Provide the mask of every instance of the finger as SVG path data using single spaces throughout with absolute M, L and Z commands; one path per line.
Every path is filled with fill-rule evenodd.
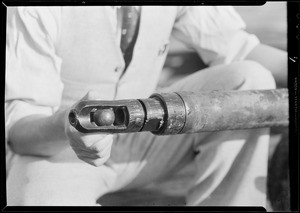
M 76 154 L 76 155 L 84 157 L 89 157 L 87 158 L 95 159 L 102 158 L 108 155 L 110 155 L 111 150 L 111 146 L 108 146 L 104 148 L 101 152 L 95 152 L 94 150 L 92 151 L 85 149 L 77 145 L 71 145 L 72 148 Z
M 105 146 L 110 143 L 111 143 L 113 139 L 113 135 L 103 134 L 97 134 L 95 135 L 83 135 L 81 138 L 81 139 L 87 148 L 89 148 L 93 146 Z
M 110 157 L 106 157 L 97 159 L 93 159 L 89 157 L 82 156 L 78 156 L 79 159 L 85 162 L 90 164 L 91 165 L 98 167 L 103 165 L 108 159 Z
M 93 95 L 94 91 L 93 93 L 91 89 L 90 91 L 87 92 L 80 100 L 73 104 L 71 108 L 74 108 L 77 104 L 78 102 L 86 100 L 92 100 L 89 98 Z
M 87 151 L 80 148 L 74 148 L 72 147 L 77 156 L 83 157 L 85 158 L 89 158 L 91 160 L 95 160 L 103 158 L 109 158 L 111 153 L 111 147 L 107 147 L 100 152 L 96 153 L 91 153 Z
M 108 146 L 112 146 L 113 140 L 113 135 L 106 135 L 105 137 L 100 140 L 97 141 L 90 146 L 86 148 L 92 152 L 96 153 L 101 152 L 104 148 Z
M 93 160 L 92 163 L 91 161 L 92 165 L 97 166 L 95 167 L 101 166 L 108 160 L 110 156 L 104 156 L 106 157 L 95 159 L 97 160 Z
M 82 139 L 80 138 L 76 138 L 76 137 L 70 140 L 70 144 L 73 149 L 76 150 L 80 151 L 84 151 L 90 154 L 96 154 L 103 151 L 106 147 L 111 147 L 113 142 L 113 136 L 111 135 L 107 135 L 106 137 L 102 139 L 96 138 L 96 140 L 93 139 L 93 141 L 82 141 Z M 93 145 L 90 145 L 91 144 Z
M 78 158 L 83 161 L 91 165 L 96 166 L 94 163 L 95 159 L 90 158 L 82 155 L 77 155 Z
M 79 157 L 79 156 L 83 158 L 89 158 L 91 160 L 95 160 L 99 158 L 99 157 L 94 154 L 92 154 L 84 150 L 79 149 L 75 149 L 77 150 L 74 150 L 77 156 Z
M 93 158 L 97 159 L 98 158 L 104 158 L 108 156 L 109 157 L 111 153 L 111 146 L 106 146 L 101 152 L 93 153 L 90 154 L 90 157 Z
M 71 108 L 74 108 L 77 104 L 78 102 L 86 100 L 101 100 L 101 93 L 99 91 L 95 90 L 89 90 L 79 101 L 73 104 Z

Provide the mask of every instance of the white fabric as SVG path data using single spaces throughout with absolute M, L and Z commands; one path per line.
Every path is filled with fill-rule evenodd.
M 183 41 L 191 45 L 199 54 L 205 63 L 211 66 L 219 64 L 228 64 L 234 61 L 239 61 L 245 58 L 250 51 L 257 45 L 259 41 L 255 35 L 251 35 L 240 29 L 245 29 L 246 26 L 244 22 L 233 7 L 228 6 L 202 7 L 193 7 L 183 8 L 184 12 L 178 18 L 178 20 L 175 24 L 174 36 Z
M 228 64 L 234 61 L 241 61 L 259 43 L 258 39 L 254 35 L 250 35 L 243 30 L 245 26 L 243 22 L 234 10 L 230 7 L 184 7 L 170 6 L 166 7 L 146 6 L 141 8 L 141 19 L 138 37 L 135 46 L 131 63 L 123 76 L 124 63 L 115 28 L 115 14 L 110 5 L 101 7 L 8 7 L 6 54 L 5 115 L 6 137 L 9 137 L 9 130 L 18 120 L 32 114 L 41 114 L 50 115 L 59 108 L 69 107 L 85 95 L 90 89 L 101 90 L 102 99 L 146 98 L 155 90 L 162 67 L 166 57 L 171 33 L 195 48 L 205 62 L 209 65 Z M 62 172 L 59 178 L 63 178 L 63 173 L 69 165 L 64 163 L 74 160 L 74 155 L 66 149 L 65 156 L 59 155 L 50 160 L 18 156 L 13 160 L 11 175 L 8 179 L 10 198 L 14 200 L 15 192 L 29 183 L 28 191 L 23 187 L 20 196 L 26 191 L 27 199 L 37 188 L 42 193 L 48 192 L 36 176 L 55 183 L 58 174 L 53 174 L 49 180 L 42 168 L 49 166 L 50 170 Z M 149 172 L 141 174 L 149 177 L 153 170 L 159 163 L 149 164 L 142 154 L 147 153 L 151 159 L 163 160 L 166 156 L 159 154 L 159 148 L 153 148 L 153 153 L 162 157 L 161 159 L 147 151 L 152 147 L 138 141 L 132 141 L 128 139 L 114 144 L 114 150 L 122 153 L 126 147 L 130 151 L 122 157 L 125 163 L 119 162 L 113 164 L 114 169 L 129 178 L 124 177 L 117 180 L 123 186 L 120 181 L 132 181 L 133 175 L 146 165 Z M 82 177 L 85 170 L 76 172 L 76 167 L 69 169 L 79 178 L 68 184 L 62 181 L 56 187 L 69 187 Z M 135 153 L 142 156 L 127 164 L 126 159 Z M 266 145 L 257 158 L 264 162 Z M 265 161 L 258 173 L 264 174 Z M 76 197 L 84 203 L 89 197 Z M 89 177 L 93 183 L 98 173 Z M 43 197 L 48 195 L 44 193 L 39 201 L 47 201 Z M 148 137 L 149 143 L 156 142 L 153 138 Z M 55 189 L 54 185 L 49 184 L 46 189 L 51 190 L 51 186 Z M 12 155 L 7 147 L 7 157 Z M 173 154 L 178 154 L 177 150 L 173 150 Z M 234 200 L 228 204 L 236 204 Z M 61 200 L 51 200 L 55 203 Z M 121 146 L 124 141 L 125 148 Z M 71 164 L 80 166 L 84 163 L 80 164 Z M 37 182 L 42 185 L 35 186 Z M 219 75 L 214 75 L 217 80 Z M 93 189 L 93 184 L 88 186 Z M 66 188 L 64 193 L 69 193 Z M 82 196 L 87 194 L 82 191 Z M 109 188 L 105 182 L 105 187 Z
M 148 6 L 142 7 L 141 25 L 131 64 L 123 77 L 120 79 L 124 66 L 124 62 L 117 39 L 111 32 L 116 33 L 116 19 L 115 12 L 110 5 L 103 7 L 14 7 L 8 8 L 8 23 L 7 27 L 6 62 L 7 71 L 6 76 L 5 95 L 6 107 L 13 108 L 6 113 L 6 126 L 7 132 L 16 121 L 40 108 L 39 112 L 46 108 L 57 109 L 61 103 L 61 98 L 69 95 L 63 93 L 63 86 L 70 82 L 76 84 L 97 84 L 106 85 L 98 89 L 103 91 L 103 98 L 111 99 L 115 98 L 146 97 L 152 93 L 156 86 L 165 58 L 170 35 L 174 24 L 174 35 L 179 37 L 185 42 L 193 45 L 207 64 L 229 63 L 236 60 L 242 60 L 258 42 L 256 36 L 247 34 L 244 30 L 245 25 L 233 8 L 228 6 L 224 7 L 152 7 Z M 23 101 L 31 104 L 21 111 L 13 109 Z M 61 105 L 68 105 L 82 97 L 85 91 L 83 91 L 67 103 Z M 73 76 L 71 80 L 69 77 L 71 72 Z M 82 73 L 89 73 L 82 77 Z M 13 102 L 19 100 L 17 104 Z
M 144 186 L 155 179 L 174 174 L 182 166 L 188 163 L 196 163 L 194 180 L 185 184 L 190 189 L 187 198 L 187 205 L 218 205 L 225 206 L 229 205 L 266 206 L 266 183 L 269 135 L 267 129 L 246 130 L 182 135 L 164 136 L 158 137 L 150 133 L 120 134 L 115 135 L 110 159 L 104 166 L 96 167 L 89 165 L 78 159 L 70 147 L 59 154 L 50 158 L 42 158 L 27 156 L 16 156 L 7 179 L 7 193 L 8 205 L 95 205 L 97 198 L 106 193 L 118 190 L 130 189 Z M 252 62 L 240 62 L 227 65 L 216 66 L 195 73 L 165 89 L 159 92 L 208 90 L 219 89 L 238 89 L 242 90 L 255 89 L 275 89 L 275 83 L 270 72 Z

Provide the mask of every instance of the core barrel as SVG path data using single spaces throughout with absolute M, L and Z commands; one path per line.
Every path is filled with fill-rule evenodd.
M 169 135 L 230 130 L 259 128 L 275 126 L 288 126 L 289 122 L 288 89 L 276 89 L 272 90 L 222 91 L 182 92 L 166 93 L 156 93 L 145 99 L 116 100 L 108 101 L 84 101 L 80 102 L 70 111 L 69 118 L 70 124 L 74 126 L 78 131 L 86 133 L 94 132 L 105 133 L 127 133 L 149 131 L 157 135 Z
M 192 92 L 177 92 L 184 102 L 186 110 L 186 122 L 183 129 L 181 130 L 181 134 L 201 132 L 207 132 L 227 130 L 247 129 L 268 127 L 275 126 L 288 126 L 289 122 L 288 89 L 279 89 L 275 90 L 259 90 L 237 91 L 224 91 Z

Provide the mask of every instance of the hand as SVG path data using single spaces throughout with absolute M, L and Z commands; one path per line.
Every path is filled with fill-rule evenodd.
M 65 132 L 69 140 L 71 146 L 75 152 L 78 158 L 92 165 L 97 167 L 102 165 L 109 159 L 111 151 L 113 140 L 113 136 L 105 134 L 93 133 L 85 134 L 78 131 L 70 124 L 67 117 L 65 120 Z M 97 92 L 93 91 L 89 91 L 81 100 L 97 100 L 99 96 Z

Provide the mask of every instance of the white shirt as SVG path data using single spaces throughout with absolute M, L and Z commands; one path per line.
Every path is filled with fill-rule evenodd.
M 244 59 L 247 55 L 259 42 L 257 37 L 244 31 L 246 25 L 232 7 L 227 6 L 223 7 L 205 6 L 180 7 L 174 6 L 167 7 L 149 6 L 142 7 L 139 35 L 136 44 L 131 64 L 123 76 L 124 61 L 119 47 L 120 33 L 117 27 L 116 8 L 110 6 L 98 7 L 8 7 L 6 54 L 5 116 L 6 136 L 13 124 L 23 117 L 34 114 L 52 115 L 59 107 L 67 107 L 79 100 L 89 89 L 97 89 L 101 91 L 104 99 L 146 98 L 154 91 L 167 54 L 169 39 L 171 33 L 196 50 L 206 64 L 213 66 L 219 64 L 226 64 Z M 114 36 L 109 32 L 114 32 Z

